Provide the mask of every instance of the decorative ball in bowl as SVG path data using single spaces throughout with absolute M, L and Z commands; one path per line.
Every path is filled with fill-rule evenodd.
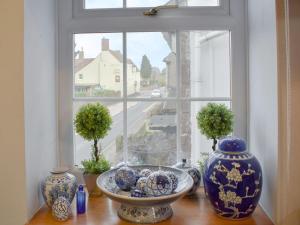
M 170 204 L 182 197 L 193 187 L 193 179 L 187 173 L 182 170 L 175 168 L 160 166 L 140 165 L 138 166 L 127 166 L 120 168 L 116 168 L 101 174 L 97 180 L 97 184 L 101 191 L 111 199 L 121 203 L 118 213 L 119 217 L 125 220 L 136 223 L 157 223 L 165 220 L 171 217 L 173 213 Z M 136 180 L 135 184 L 131 181 L 135 178 Z M 128 189 L 131 184 L 130 190 Z

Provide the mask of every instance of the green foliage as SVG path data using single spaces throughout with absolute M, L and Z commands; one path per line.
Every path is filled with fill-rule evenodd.
M 204 168 L 207 161 L 209 157 L 209 153 L 203 152 L 200 153 L 200 158 L 198 162 L 199 166 L 199 169 L 202 176 L 203 176 L 204 172 Z
M 100 174 L 104 172 L 109 170 L 111 166 L 110 165 L 109 161 L 105 159 L 101 154 L 98 161 L 97 161 L 93 159 L 91 160 L 86 160 L 82 161 L 82 164 L 84 169 L 84 173 L 93 174 Z
M 93 90 L 93 96 L 102 97 L 121 97 L 121 92 L 119 91 L 117 91 L 105 89 L 103 90 Z
M 215 148 L 217 141 L 220 137 L 226 136 L 232 132 L 233 130 L 233 119 L 234 117 L 232 111 L 229 109 L 223 104 L 209 103 L 206 107 L 202 108 L 202 109 L 199 113 L 198 111 L 197 117 L 198 127 L 203 135 L 204 135 L 208 138 L 214 140 L 213 150 L 215 150 Z
M 77 133 L 85 139 L 90 141 L 91 140 L 97 140 L 102 138 L 105 137 L 112 124 L 112 119 L 107 108 L 99 103 L 95 103 L 97 104 L 88 104 L 80 108 L 77 114 L 74 122 L 76 130 Z
M 100 150 L 98 146 L 98 140 L 106 136 L 107 133 L 110 128 L 112 123 L 112 119 L 107 108 L 99 103 L 94 104 L 88 104 L 80 108 L 78 112 L 74 121 L 75 128 L 77 133 L 85 139 L 90 141 L 92 140 L 94 141 L 92 151 L 92 160 L 86 161 L 83 162 L 83 166 L 89 170 L 98 170 L 102 168 L 103 160 L 106 160 L 100 154 Z
M 147 56 L 145 54 L 142 59 L 141 68 L 141 69 L 140 73 L 142 78 L 145 79 L 149 79 L 151 78 L 152 68 L 151 64 Z

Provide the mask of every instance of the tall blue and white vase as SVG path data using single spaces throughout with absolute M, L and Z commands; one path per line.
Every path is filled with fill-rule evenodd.
M 50 208 L 51 208 L 57 198 L 62 197 L 63 197 L 67 199 L 69 203 L 72 203 L 74 197 L 76 193 L 77 187 L 77 181 L 75 176 L 66 172 L 69 170 L 63 168 L 60 168 L 53 170 L 49 176 L 45 178 L 45 179 L 41 184 L 41 191 L 46 204 Z
M 262 188 L 262 171 L 259 163 L 255 156 L 254 156 L 246 150 L 246 144 L 244 140 L 234 137 L 226 137 L 219 142 L 219 149 L 212 153 L 208 159 L 204 174 L 204 181 L 207 195 L 217 214 L 223 217 L 233 219 L 239 219 L 247 217 L 251 215 L 255 209 L 259 201 Z

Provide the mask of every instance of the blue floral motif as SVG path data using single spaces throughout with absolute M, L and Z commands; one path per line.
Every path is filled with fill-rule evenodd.
M 172 172 L 170 171 L 166 171 L 168 172 L 165 172 L 167 176 L 171 179 L 172 183 L 172 192 L 174 192 L 178 186 L 178 179 L 176 175 Z
M 47 205 L 51 208 L 57 198 L 61 197 L 65 198 L 70 202 L 72 202 L 77 190 L 77 182 L 75 176 L 74 176 L 70 174 L 64 173 L 62 174 L 56 174 L 49 176 L 42 182 L 41 187 L 41 191 L 44 199 Z
M 115 175 L 115 181 L 117 185 L 121 190 L 128 191 L 134 186 L 135 186 L 137 180 L 137 176 L 136 172 L 132 169 L 128 167 L 124 166 L 117 170 L 116 174 Z
M 249 216 L 254 210 L 258 203 L 260 197 L 262 185 L 262 176 L 260 164 L 254 156 L 247 152 L 245 152 L 243 146 L 247 146 L 243 143 L 236 145 L 231 145 L 237 140 L 231 138 L 229 141 L 225 142 L 230 151 L 223 151 L 224 146 L 221 146 L 222 149 L 211 154 L 206 166 L 204 177 L 205 188 L 208 196 L 217 213 L 221 216 L 233 219 L 240 219 Z M 224 145 L 224 141 L 219 144 Z M 241 139 L 238 139 L 239 143 Z
M 65 198 L 61 196 L 62 197 L 57 198 L 54 202 L 52 208 L 52 214 L 55 219 L 59 221 L 65 221 L 70 217 L 71 213 L 71 209 L 69 201 Z
M 193 178 L 194 183 L 192 188 L 188 193 L 188 195 L 191 195 L 195 193 L 199 187 L 201 182 L 201 176 L 200 171 L 196 168 L 192 167 L 188 169 L 187 170 L 188 174 Z
M 146 189 L 148 197 L 149 196 L 156 196 L 167 195 L 172 193 L 172 182 L 171 178 L 168 177 L 165 172 L 161 171 L 155 171 L 157 172 L 153 172 L 150 176 L 147 177 L 147 185 Z

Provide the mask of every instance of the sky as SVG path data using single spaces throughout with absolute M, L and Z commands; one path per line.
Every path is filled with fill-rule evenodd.
M 171 51 L 161 32 L 142 32 L 138 33 L 127 33 L 127 55 L 140 69 L 141 62 L 143 55 L 147 55 L 152 65 L 153 66 L 160 68 L 161 71 L 166 65 L 163 60 Z M 75 34 L 75 45 L 76 43 L 75 51 L 83 49 L 85 54 L 85 58 L 95 58 L 101 51 L 101 41 L 103 37 L 110 39 L 110 50 L 120 50 L 123 54 L 122 33 L 96 33 L 94 34 Z
M 92 8 L 118 8 L 123 7 L 123 0 L 86 0 L 85 2 L 85 6 L 87 9 Z M 150 7 L 155 6 L 162 5 L 168 2 L 170 0 L 127 0 L 127 6 L 130 7 Z
M 85 8 L 89 9 L 102 8 L 122 8 L 123 6 L 123 0 L 85 0 Z M 166 4 L 170 0 L 127 0 L 127 7 L 152 7 Z M 219 0 L 189 0 L 188 3 L 189 6 L 215 6 L 219 4 Z

